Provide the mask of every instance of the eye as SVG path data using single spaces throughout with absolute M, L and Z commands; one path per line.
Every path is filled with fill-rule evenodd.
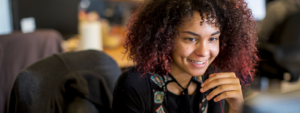
M 208 40 L 210 41 L 217 41 L 218 39 L 219 38 L 215 38 L 213 37 Z
M 196 41 L 196 39 L 194 38 L 185 38 L 185 40 L 192 41 Z

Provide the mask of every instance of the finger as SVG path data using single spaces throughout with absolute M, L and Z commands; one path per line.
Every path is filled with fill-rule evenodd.
M 232 98 L 237 98 L 241 96 L 241 91 L 231 91 L 229 92 L 225 92 L 221 94 L 214 99 L 214 102 L 217 102 L 223 99 Z
M 210 82 L 205 84 L 200 90 L 202 92 L 204 92 L 208 90 L 221 85 L 232 84 L 240 85 L 240 82 L 238 78 L 219 78 L 217 79 L 216 79 Z
M 220 86 L 211 92 L 209 94 L 206 98 L 208 99 L 206 100 L 209 100 L 219 94 L 230 91 L 236 91 L 237 89 L 237 91 L 241 90 L 241 86 L 239 85 L 235 85 L 229 84 L 231 85 L 224 85 Z
M 231 72 L 229 73 L 215 73 L 210 75 L 208 79 L 203 82 L 202 85 L 203 86 L 207 83 L 214 80 L 214 79 L 221 78 L 236 78 L 236 77 L 235 73 Z

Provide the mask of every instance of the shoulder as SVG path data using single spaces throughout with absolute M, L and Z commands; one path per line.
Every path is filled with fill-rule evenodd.
M 121 91 L 132 92 L 141 94 L 146 95 L 150 90 L 150 86 L 149 77 L 147 75 L 143 76 L 136 71 L 135 68 L 131 68 L 122 73 L 118 79 L 118 80 L 115 87 L 115 91 Z
M 150 87 L 149 76 L 144 76 L 142 77 L 134 68 L 130 68 L 121 74 L 117 82 L 114 90 L 113 105 L 113 110 L 115 113 L 128 112 L 135 112 L 135 113 L 148 111 L 150 106 L 151 106 L 151 91 Z
M 136 71 L 135 68 L 130 68 L 126 70 L 126 71 L 122 73 L 118 79 L 117 84 L 128 87 L 131 86 L 135 86 L 137 85 L 141 87 L 146 87 L 147 85 L 148 82 L 149 84 L 149 77 L 147 75 L 143 76 Z

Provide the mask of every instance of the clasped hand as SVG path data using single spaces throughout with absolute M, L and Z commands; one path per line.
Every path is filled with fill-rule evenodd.
M 233 72 L 228 72 L 230 73 L 215 73 L 210 75 L 208 79 L 203 82 L 201 86 L 200 92 L 206 92 L 206 91 L 215 87 L 218 87 L 212 91 L 211 91 L 209 95 L 207 95 L 206 99 L 209 100 L 215 97 L 213 101 L 216 102 L 217 102 L 225 98 L 229 105 L 231 110 L 230 111 L 238 112 L 242 106 L 244 102 L 241 88 L 240 81 Z

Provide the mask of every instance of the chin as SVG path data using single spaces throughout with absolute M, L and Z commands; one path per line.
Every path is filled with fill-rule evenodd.
M 205 71 L 206 70 L 202 71 L 190 71 L 190 73 L 189 74 L 194 77 L 198 77 L 204 75 Z

